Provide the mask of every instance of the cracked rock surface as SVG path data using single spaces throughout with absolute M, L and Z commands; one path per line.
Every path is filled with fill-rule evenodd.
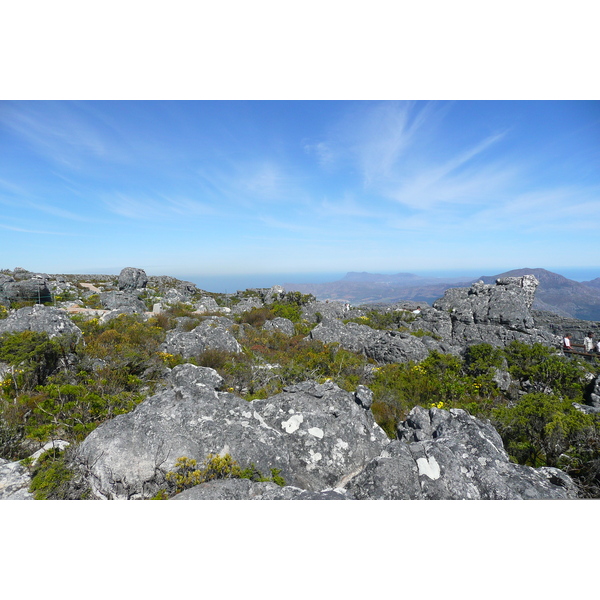
M 398 439 L 390 443 L 378 458 L 373 460 L 347 487 L 347 492 L 357 499 L 565 499 L 576 497 L 576 489 L 571 479 L 558 469 L 548 468 L 535 469 L 510 462 L 499 435 L 490 423 L 479 420 L 460 409 L 443 410 L 435 408 L 427 409 L 416 407 L 410 413 L 408 419 L 398 427 Z

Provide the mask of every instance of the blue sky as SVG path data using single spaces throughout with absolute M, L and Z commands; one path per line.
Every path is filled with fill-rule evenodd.
M 520 267 L 559 269 L 599 267 L 598 226 L 600 219 L 600 101 L 437 101 L 431 102 L 373 101 L 12 101 L 0 101 L 0 268 L 22 267 L 50 273 L 69 272 L 118 273 L 125 265 L 143 268 L 152 275 L 166 274 L 214 282 L 244 275 L 255 276 L 256 285 L 323 279 L 348 271 L 489 274 Z

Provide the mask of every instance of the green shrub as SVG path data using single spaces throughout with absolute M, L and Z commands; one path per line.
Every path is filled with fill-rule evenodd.
M 37 385 L 43 385 L 48 377 L 57 370 L 61 358 L 74 347 L 74 340 L 70 337 L 50 339 L 47 333 L 42 333 L 31 331 L 5 333 L 0 337 L 0 361 L 5 362 L 14 367 L 18 367 L 18 374 L 14 379 L 17 389 L 32 389 Z
M 54 448 L 43 453 L 32 468 L 32 478 L 29 489 L 36 500 L 55 499 L 68 499 L 69 495 L 69 484 L 73 477 L 73 472 L 66 464 L 64 455 L 64 451 Z
M 570 399 L 564 399 L 552 394 L 532 393 L 523 396 L 515 406 L 504 406 L 494 409 L 492 415 L 496 426 L 504 442 L 508 453 L 517 462 L 535 467 L 546 466 L 559 467 L 561 456 L 579 452 L 577 448 L 582 440 L 587 438 L 590 432 L 597 431 L 599 423 L 599 416 L 585 414 L 575 409 Z
M 375 310 L 370 310 L 364 315 L 355 318 L 344 320 L 345 323 L 352 322 L 366 325 L 374 329 L 383 330 L 394 330 L 407 331 L 407 325 L 415 320 L 415 315 L 409 311 L 392 311 L 382 312 Z
M 528 381 L 536 387 L 536 391 L 545 391 L 549 388 L 556 394 L 568 396 L 573 399 L 582 399 L 584 390 L 587 383 L 586 376 L 589 368 L 575 360 L 570 360 L 556 353 L 554 349 L 548 348 L 538 343 L 530 345 L 518 341 L 514 341 L 503 350 L 508 364 L 508 370 L 513 377 L 521 382 Z
M 502 368 L 505 362 L 503 349 L 494 347 L 490 344 L 486 343 L 482 343 L 468 347 L 465 353 L 464 362 L 466 372 L 474 376 L 490 374 L 495 368 Z
M 15 425 L 5 421 L 0 413 L 0 457 L 12 461 L 19 460 L 26 457 L 27 453 L 22 446 L 25 434 L 22 426 Z
M 240 323 L 245 323 L 257 328 L 262 327 L 267 320 L 272 320 L 276 316 L 270 308 L 263 307 L 261 308 L 254 308 L 241 314 L 237 320 Z
M 166 479 L 174 488 L 175 494 L 205 482 L 217 479 L 242 478 L 249 479 L 253 481 L 272 481 L 278 485 L 285 486 L 285 481 L 280 475 L 280 469 L 271 468 L 271 477 L 264 477 L 256 468 L 254 464 L 244 469 L 228 454 L 221 456 L 213 454 L 209 454 L 200 467 L 196 460 L 185 457 L 178 458 L 175 464 L 175 470 L 166 473 Z M 161 490 L 155 499 L 163 499 L 165 491 Z

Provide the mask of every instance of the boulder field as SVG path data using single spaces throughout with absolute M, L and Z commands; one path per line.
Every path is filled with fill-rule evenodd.
M 173 488 L 168 476 L 183 457 L 201 462 L 209 456 L 230 456 L 243 468 L 251 467 L 266 476 L 277 472 L 279 480 L 221 479 L 202 483 L 173 496 L 176 500 L 195 499 L 568 499 L 578 497 L 575 483 L 557 468 L 533 468 L 511 463 L 499 435 L 489 422 L 477 419 L 463 410 L 415 407 L 397 429 L 397 440 L 389 439 L 371 414 L 372 392 L 362 385 L 353 392 L 345 391 L 331 381 L 321 383 L 311 380 L 285 387 L 282 392 L 265 399 L 247 400 L 221 389 L 222 379 L 215 370 L 184 363 L 168 371 L 164 386 L 129 413 L 107 420 L 66 453 L 73 472 L 73 498 L 81 497 L 81 489 L 91 499 L 149 499 Z M 500 347 L 515 340 L 557 347 L 561 339 L 556 324 L 550 327 L 543 316 L 531 310 L 538 281 L 531 275 L 504 278 L 493 284 L 475 283 L 469 288 L 453 288 L 431 306 L 422 306 L 406 324 L 405 331 L 385 331 L 342 320 L 365 313 L 338 303 L 311 302 L 304 309 L 305 318 L 319 317 L 308 338 L 333 343 L 383 363 L 421 361 L 433 350 L 460 355 L 468 345 L 484 342 Z M 191 331 L 180 327 L 168 332 L 162 351 L 189 357 L 210 349 L 240 353 L 244 328 L 225 316 L 209 316 Z M 0 333 L 30 330 L 48 332 L 50 336 L 81 333 L 62 308 L 37 306 L 12 311 L 0 324 Z M 127 268 L 120 275 L 117 289 L 100 293 L 101 304 L 110 311 L 130 307 L 144 316 L 144 306 L 139 297 L 149 281 L 142 270 Z M 29 499 L 27 469 L 0 459 L 0 499 Z M 264 306 L 267 301 L 284 293 L 275 287 L 266 294 L 241 301 L 232 312 L 217 306 L 208 296 L 198 304 L 198 311 L 207 306 L 226 315 Z M 268 327 L 292 336 L 295 327 L 290 320 L 278 318 L 268 322 Z M 191 287 L 168 288 L 167 281 L 162 301 L 170 295 L 177 299 L 191 297 Z M 14 279 L 5 276 L 0 285 L 4 297 L 17 293 Z M 30 289 L 49 289 L 45 279 L 38 277 Z M 414 302 L 386 308 L 412 312 Z M 597 383 L 593 400 L 600 396 Z

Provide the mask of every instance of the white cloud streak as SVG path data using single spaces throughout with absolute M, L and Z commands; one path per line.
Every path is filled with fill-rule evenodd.
M 207 216 L 220 214 L 215 208 L 208 204 L 187 198 L 169 198 L 162 196 L 155 197 L 131 196 L 127 194 L 117 193 L 103 199 L 104 206 L 111 212 L 126 218 L 141 220 L 153 220 L 169 218 Z

